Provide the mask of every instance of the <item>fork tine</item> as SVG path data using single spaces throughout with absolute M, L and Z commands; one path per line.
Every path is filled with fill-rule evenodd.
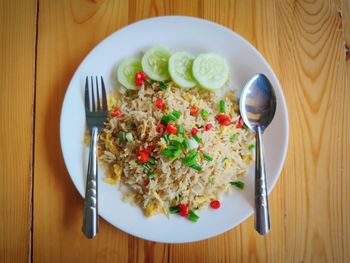
M 88 76 L 86 76 L 85 89 L 85 109 L 88 111 L 90 111 L 90 103 L 89 92 L 88 85 L 89 87 L 88 82 Z
M 91 75 L 91 87 L 92 101 L 92 107 L 91 111 L 96 111 L 95 103 L 94 90 L 93 78 Z
M 102 91 L 102 109 L 103 111 L 107 111 L 108 107 L 107 102 L 105 86 L 102 75 L 101 77 L 101 81 Z
M 101 112 L 99 111 L 101 111 L 101 105 L 100 107 L 101 103 L 100 98 L 100 93 L 99 89 L 98 80 L 97 76 L 95 76 L 96 81 L 96 85 L 97 101 L 97 111 Z

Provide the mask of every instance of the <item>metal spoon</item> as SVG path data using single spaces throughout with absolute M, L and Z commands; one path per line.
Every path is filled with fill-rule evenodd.
M 269 210 L 265 168 L 263 146 L 263 139 L 262 134 L 271 122 L 275 114 L 276 108 L 276 98 L 274 90 L 270 82 L 264 74 L 256 74 L 247 82 L 242 92 L 240 99 L 240 111 L 244 122 L 256 135 L 256 157 L 255 180 L 255 213 L 254 222 L 256 231 L 262 235 L 266 234 L 270 229 L 270 225 Z

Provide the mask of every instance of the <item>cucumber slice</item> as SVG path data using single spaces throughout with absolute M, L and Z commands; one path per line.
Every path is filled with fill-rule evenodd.
M 194 59 L 194 57 L 190 54 L 186 52 L 177 52 L 172 55 L 171 56 L 169 60 L 169 71 L 171 79 L 179 86 L 183 88 L 191 88 L 195 86 L 196 84 L 192 75 L 192 67 Z
M 133 90 L 137 89 L 136 85 L 135 84 L 135 74 L 142 71 L 141 61 L 139 59 L 133 58 L 127 58 L 122 61 L 117 70 L 117 74 L 118 80 L 126 89 Z
M 213 90 L 221 88 L 226 82 L 228 78 L 229 74 L 229 69 L 227 64 L 224 58 L 216 54 L 212 53 L 205 53 L 207 54 L 202 54 L 197 57 L 194 61 L 192 70 L 194 78 L 197 80 L 201 87 L 206 89 Z
M 146 72 L 149 77 L 153 80 L 160 81 L 164 81 L 170 79 L 170 77 L 168 69 L 168 63 L 170 55 L 170 51 L 162 47 L 156 46 L 146 51 L 146 52 L 143 57 L 141 63 L 142 61 L 142 67 L 144 72 Z

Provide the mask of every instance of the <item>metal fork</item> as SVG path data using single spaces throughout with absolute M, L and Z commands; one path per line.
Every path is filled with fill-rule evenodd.
M 82 231 L 88 238 L 92 238 L 97 235 L 99 222 L 98 215 L 98 174 L 97 157 L 96 153 L 98 137 L 100 132 L 104 125 L 107 115 L 107 102 L 105 86 L 102 76 L 100 81 L 101 85 L 101 93 L 99 90 L 99 82 L 97 76 L 94 79 L 91 75 L 90 82 L 88 77 L 86 77 L 85 90 L 85 109 L 87 126 L 90 132 L 91 137 L 90 142 L 88 167 L 86 185 Z

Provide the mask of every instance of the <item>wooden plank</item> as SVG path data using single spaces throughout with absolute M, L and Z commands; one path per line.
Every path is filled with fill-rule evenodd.
M 35 50 L 36 10 L 36 0 L 26 1 L 0 1 L 0 81 L 1 85 L 0 108 L 1 123 L 0 132 L 0 158 L 1 162 L 0 173 L 2 180 L 0 187 L 0 198 L 1 202 L 0 213 L 0 262 L 27 262 L 30 255 L 30 229 L 31 215 L 30 211 L 32 160 L 32 135 L 33 105 Z

